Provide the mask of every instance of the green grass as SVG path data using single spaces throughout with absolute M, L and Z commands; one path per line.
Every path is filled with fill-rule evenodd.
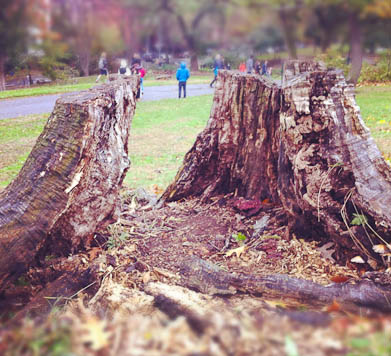
M 5 99 L 21 97 L 46 95 L 63 93 L 77 91 L 86 90 L 98 84 L 95 82 L 96 76 L 91 76 L 89 77 L 75 78 L 73 83 L 64 84 L 44 85 L 36 87 L 31 87 L 4 91 L 0 91 L 0 99 Z M 163 80 L 157 80 L 153 77 L 149 78 L 147 75 L 144 81 L 144 87 L 168 85 L 175 85 L 177 82 L 173 74 L 173 79 Z M 202 84 L 209 83 L 214 75 L 210 74 L 208 75 L 196 75 L 191 77 L 188 82 L 190 84 Z M 101 83 L 104 83 L 104 77 L 101 77 Z
M 212 95 L 206 96 L 190 97 L 185 100 L 172 99 L 153 102 L 140 102 L 137 108 L 132 127 L 129 151 L 132 165 L 125 179 L 125 185 L 136 188 L 141 186 L 149 188 L 154 184 L 162 188 L 166 187 L 173 179 L 183 159 L 184 154 L 191 148 L 197 134 L 204 128 L 209 117 L 212 100 Z
M 14 119 L 0 120 L 0 186 L 5 186 L 18 174 L 37 138 L 42 131 L 48 117 L 48 113 L 44 115 L 32 115 Z
M 203 96 L 199 97 L 190 97 L 185 100 L 172 99 L 153 102 L 139 102 L 133 122 L 129 146 L 129 152 L 132 163 L 131 167 L 125 179 L 125 184 L 133 188 L 142 186 L 148 188 L 154 185 L 164 188 L 172 181 L 183 159 L 184 155 L 191 147 L 195 140 L 197 134 L 204 128 L 209 117 L 212 100 L 212 96 Z M 14 178 L 22 166 L 36 139 L 42 130 L 48 116 L 48 114 L 28 116 L 21 118 L 0 121 L 0 186 L 4 187 Z M 371 131 L 373 136 L 387 160 L 391 160 L 391 86 L 359 87 L 356 99 L 361 108 L 362 117 Z
M 378 146 L 386 159 L 391 163 L 391 86 L 365 86 L 367 87 L 362 87 L 357 90 L 356 100 L 361 109 L 361 113 L 363 118 Z

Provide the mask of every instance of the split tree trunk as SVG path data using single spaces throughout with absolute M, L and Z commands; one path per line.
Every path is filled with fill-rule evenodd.
M 374 142 L 360 115 L 359 109 L 355 102 L 353 87 L 348 85 L 340 71 L 319 71 L 307 72 L 292 78 L 281 87 L 264 77 L 221 71 L 216 89 L 211 115 L 206 128 L 197 138 L 195 144 L 185 157 L 184 162 L 175 179 L 162 196 L 162 200 L 171 201 L 198 195 L 204 199 L 233 192 L 242 197 L 261 200 L 268 199 L 282 206 L 290 218 L 290 228 L 300 236 L 310 236 L 333 240 L 339 246 L 337 258 L 346 260 L 345 252 L 355 250 L 363 255 L 379 257 L 372 252 L 372 245 L 381 242 L 370 229 L 370 227 L 386 241 L 391 241 L 391 171 Z M 354 214 L 365 215 L 368 223 L 364 226 L 351 226 Z
M 99 86 L 91 90 L 66 95 L 57 100 L 54 110 L 36 144 L 16 179 L 0 194 L 0 292 L 32 265 L 39 254 L 44 256 L 47 251 L 61 255 L 66 255 L 89 245 L 97 228 L 103 228 L 118 218 L 119 190 L 130 163 L 128 157 L 128 142 L 129 130 L 136 104 L 135 98 L 138 88 L 138 78 L 128 78 Z

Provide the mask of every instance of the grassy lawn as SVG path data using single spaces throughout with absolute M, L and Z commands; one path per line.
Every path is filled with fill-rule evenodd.
M 45 95 L 62 93 L 75 91 L 86 90 L 98 84 L 95 82 L 96 76 L 91 76 L 89 77 L 75 78 L 73 83 L 49 85 L 11 90 L 4 91 L 0 91 L 0 99 L 15 98 L 20 97 Z M 148 73 L 144 81 L 144 86 L 148 87 L 151 86 L 174 85 L 178 83 L 173 74 L 172 79 L 156 80 L 155 77 L 148 77 Z M 208 83 L 212 80 L 213 74 L 209 73 L 203 75 L 194 75 L 189 79 L 188 84 L 204 84 Z M 105 82 L 103 76 L 101 79 L 101 83 Z
M 185 100 L 172 99 L 153 102 L 139 102 L 131 131 L 129 151 L 132 165 L 125 179 L 125 184 L 130 187 L 142 187 L 150 188 L 154 185 L 164 188 L 172 181 L 183 158 L 194 142 L 197 134 L 204 128 L 208 119 L 212 102 L 212 95 L 197 97 L 190 97 Z M 0 187 L 6 186 L 16 175 L 22 166 L 36 139 L 43 128 L 48 116 L 49 115 L 34 115 L 16 119 L 0 120 Z M 375 87 L 359 87 L 357 94 L 357 101 L 361 108 L 362 115 L 379 147 L 386 159 L 391 160 L 391 86 Z
M 389 163 L 391 163 L 391 86 L 369 86 L 358 88 L 356 98 L 357 102 L 361 109 L 361 113 L 364 120 L 371 131 L 371 133 L 382 153 Z
M 204 128 L 209 117 L 213 95 L 190 97 L 185 100 L 172 99 L 153 102 L 139 102 L 132 127 L 129 149 L 132 165 L 125 179 L 125 185 L 132 187 L 138 187 L 142 186 L 148 188 L 155 184 L 162 188 L 166 187 L 173 179 L 185 154 L 191 147 L 195 140 L 196 135 Z

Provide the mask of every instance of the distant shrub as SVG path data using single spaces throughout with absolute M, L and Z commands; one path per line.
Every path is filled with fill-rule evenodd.
M 379 59 L 375 65 L 371 65 L 365 62 L 363 64 L 360 77 L 358 82 L 359 84 L 368 83 L 372 83 L 387 82 L 391 81 L 391 50 L 388 50 L 381 55 Z
M 375 64 L 371 64 L 364 61 L 362 67 L 361 73 L 357 84 L 370 83 L 375 83 L 391 81 L 391 50 L 387 50 L 379 56 L 379 58 Z M 346 56 L 343 56 L 340 51 L 334 50 L 330 50 L 316 57 L 316 59 L 324 62 L 328 68 L 337 68 L 343 70 L 346 78 L 349 71 L 350 66 L 347 62 Z
M 67 65 L 62 65 L 62 67 L 60 68 L 53 68 L 53 77 L 56 78 L 56 82 L 61 83 L 66 82 L 76 77 L 80 77 L 80 73 L 78 70 Z
M 342 52 L 336 49 L 330 49 L 325 53 L 323 53 L 317 56 L 316 59 L 317 60 L 324 62 L 327 67 L 330 68 L 335 68 L 343 70 L 345 76 L 346 78 L 350 67 L 347 60 L 347 57 L 341 53 Z

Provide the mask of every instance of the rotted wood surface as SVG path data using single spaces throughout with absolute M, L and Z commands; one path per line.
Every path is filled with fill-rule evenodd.
M 305 304 L 313 305 L 319 303 L 326 305 L 333 303 L 335 301 L 344 305 L 371 308 L 390 313 L 391 311 L 391 290 L 390 285 L 391 278 L 389 278 L 387 284 L 378 283 L 368 278 L 362 280 L 357 282 L 333 283 L 327 286 L 322 285 L 306 280 L 285 275 L 276 274 L 265 276 L 243 275 L 237 275 L 221 270 L 218 266 L 194 256 L 186 259 L 182 262 L 180 272 L 182 285 L 189 288 L 194 289 L 202 293 L 212 295 L 231 295 L 239 291 L 247 293 L 259 294 L 268 298 L 280 298 L 293 299 Z
M 96 230 L 106 226 L 117 219 L 119 207 L 119 190 L 130 164 L 128 157 L 128 140 L 130 127 L 136 104 L 136 95 L 139 85 L 138 78 L 131 77 L 99 86 L 90 90 L 66 95 L 57 100 L 55 107 L 43 131 L 17 177 L 0 195 L 0 292 L 32 265 L 39 254 L 43 254 L 47 251 L 61 255 L 76 251 L 80 248 L 88 246 Z
M 313 60 L 288 60 L 283 63 L 283 79 L 284 83 L 285 83 L 294 77 L 303 73 L 317 71 L 324 71 L 327 69 L 324 63 Z
M 201 196 L 204 200 L 220 194 L 234 193 L 249 199 L 268 199 L 277 204 L 281 204 L 290 218 L 290 231 L 302 236 L 320 237 L 333 241 L 344 249 L 337 249 L 337 259 L 347 260 L 345 254 L 357 254 L 381 260 L 371 249 L 374 244 L 391 240 L 391 170 L 383 158 L 362 119 L 354 95 L 354 88 L 348 85 L 340 71 L 317 70 L 301 73 L 312 65 L 298 66 L 282 87 L 260 76 L 221 71 L 208 124 L 184 159 L 175 179 L 162 196 L 162 200 L 172 201 L 193 196 Z M 368 226 L 350 226 L 354 214 L 365 215 Z

